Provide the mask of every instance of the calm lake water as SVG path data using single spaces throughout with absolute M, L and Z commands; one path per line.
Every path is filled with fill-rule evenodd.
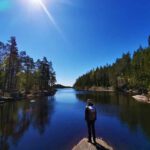
M 55 96 L 51 97 L 41 98 L 35 100 L 35 102 L 29 100 L 25 100 L 14 102 L 5 103 L 0 105 L 0 150 L 69 150 L 84 137 L 87 136 L 87 130 L 86 125 L 84 119 L 84 111 L 87 98 L 94 99 L 97 110 L 98 115 L 96 124 L 96 128 L 97 136 L 101 137 L 114 147 L 117 150 L 150 150 L 150 105 L 137 102 L 129 96 L 121 94 L 104 92 L 100 93 L 77 91 L 73 89 L 61 89 L 56 92 Z

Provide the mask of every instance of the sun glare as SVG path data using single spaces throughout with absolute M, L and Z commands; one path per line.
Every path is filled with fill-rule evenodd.
M 51 24 L 53 24 L 56 29 L 60 34 L 63 38 L 64 40 L 65 38 L 60 28 L 55 21 L 55 20 L 49 9 L 47 8 L 48 4 L 46 6 L 46 4 L 45 0 L 23 0 L 29 3 L 30 7 L 32 10 L 36 10 L 36 11 L 40 9 L 43 10 L 43 11 L 48 18 L 48 20 L 49 20 Z
M 31 0 L 31 4 L 32 3 L 36 5 L 40 5 L 40 0 Z
M 35 8 L 33 9 L 38 9 L 42 6 L 41 5 L 40 3 L 43 1 L 41 0 L 27 0 L 27 1 L 29 5 L 32 9 Z

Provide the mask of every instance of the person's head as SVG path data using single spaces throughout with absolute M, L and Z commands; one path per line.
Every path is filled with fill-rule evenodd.
M 93 106 L 93 103 L 91 99 L 88 99 L 87 102 L 88 106 Z

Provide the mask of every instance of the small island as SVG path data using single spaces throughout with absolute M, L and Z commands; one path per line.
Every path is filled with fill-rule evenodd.
M 56 89 L 60 89 L 63 88 L 61 89 L 66 88 L 73 88 L 70 86 L 68 86 L 60 84 L 55 84 L 53 87 Z

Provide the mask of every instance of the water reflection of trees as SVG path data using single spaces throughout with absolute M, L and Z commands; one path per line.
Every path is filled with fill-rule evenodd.
M 53 106 L 52 101 L 53 103 L 53 98 L 51 98 L 51 102 L 50 104 L 47 98 L 44 98 L 44 99 L 37 101 L 34 106 L 32 106 L 33 111 L 32 116 L 32 122 L 34 127 L 37 128 L 40 134 L 44 133 L 46 127 L 49 123 L 50 119 L 49 121 L 49 116 L 52 114 L 53 110 Z
M 14 102 L 10 103 L 6 103 L 2 105 L 0 105 L 0 150 L 8 150 L 11 142 L 15 145 L 17 145 L 17 144 L 21 138 L 31 125 L 32 125 L 37 129 L 40 134 L 44 133 L 46 127 L 49 123 L 49 118 L 50 120 L 53 110 L 53 98 L 51 97 L 50 99 L 50 96 L 48 100 L 48 98 L 44 98 L 37 100 L 33 103 L 27 100 L 26 101 L 22 101 L 15 103 Z
M 100 106 L 100 109 L 97 111 L 100 111 L 100 113 L 104 113 L 110 115 L 117 116 L 121 122 L 128 125 L 128 126 L 133 132 L 141 128 L 145 135 L 147 135 L 150 140 L 150 121 L 148 117 L 148 116 L 150 113 L 150 105 L 142 103 L 140 103 L 131 98 L 131 96 L 117 93 L 112 93 L 104 92 L 100 93 L 90 92 L 85 94 L 83 93 L 77 93 L 76 96 L 79 100 L 85 101 L 88 99 L 93 99 L 95 103 L 95 104 Z

